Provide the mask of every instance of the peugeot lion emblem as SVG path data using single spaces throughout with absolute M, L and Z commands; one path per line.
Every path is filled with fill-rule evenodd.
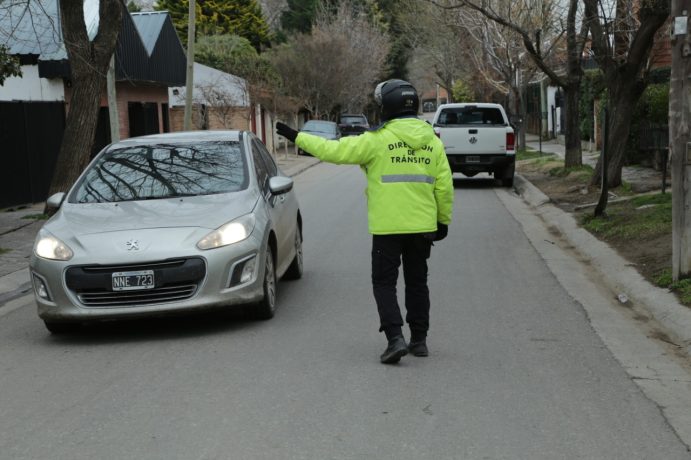
M 131 251 L 132 250 L 139 250 L 139 243 L 137 240 L 133 239 L 126 242 L 126 244 L 127 250 Z
M 477 143 L 477 138 L 475 137 L 471 137 L 469 140 L 470 143 L 473 144 Z

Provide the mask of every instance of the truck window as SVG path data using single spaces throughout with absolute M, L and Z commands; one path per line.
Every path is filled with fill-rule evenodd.
M 488 126 L 506 126 L 500 110 L 495 108 L 464 107 L 462 108 L 452 108 L 444 109 L 440 114 L 437 123 L 438 126 L 457 126 L 461 125 Z

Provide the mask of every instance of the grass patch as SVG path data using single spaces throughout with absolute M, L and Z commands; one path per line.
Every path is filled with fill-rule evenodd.
M 623 203 L 610 204 L 607 209 L 607 216 L 595 218 L 590 212 L 583 216 L 581 222 L 582 226 L 594 234 L 604 238 L 633 239 L 641 239 L 655 237 L 667 233 L 671 233 L 672 217 L 672 209 L 671 194 L 660 194 L 638 197 Z M 653 205 L 655 206 L 643 209 L 636 209 L 646 205 Z
M 584 165 L 573 167 L 564 167 L 563 164 L 560 166 L 552 167 L 547 171 L 550 176 L 561 178 L 568 178 L 577 182 L 585 184 L 590 182 L 593 174 L 593 168 L 589 165 Z
M 689 278 L 682 279 L 676 282 L 673 281 L 671 269 L 667 269 L 654 277 L 653 282 L 660 287 L 667 288 L 676 293 L 682 303 L 686 305 L 691 305 L 691 279 Z
M 12 250 L 0 247 L 0 255 L 7 253 L 11 251 Z
M 550 157 L 554 158 L 556 156 L 551 153 L 540 152 L 535 150 L 529 149 L 521 149 L 516 152 L 516 161 L 529 160 L 536 159 L 544 157 Z
M 22 217 L 22 219 L 25 219 L 30 220 L 28 219 L 37 220 L 46 220 L 50 217 L 46 214 L 41 213 L 37 214 L 33 214 L 27 215 Z

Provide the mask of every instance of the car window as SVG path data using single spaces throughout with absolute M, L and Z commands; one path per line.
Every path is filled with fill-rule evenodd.
M 367 121 L 365 117 L 359 116 L 342 116 L 339 121 L 343 124 L 367 124 Z
M 245 189 L 248 185 L 247 165 L 239 142 L 215 141 L 211 142 L 140 145 L 115 149 L 105 152 L 91 165 L 71 196 L 70 203 L 97 203 L 157 199 L 233 192 Z
M 268 151 L 262 142 L 255 139 L 253 142 L 253 148 L 256 148 L 258 150 L 259 154 L 264 161 L 269 177 L 273 177 L 278 175 L 278 168 L 272 156 Z
M 270 177 L 269 171 L 266 164 L 256 143 L 257 142 L 252 142 L 252 150 L 253 160 L 256 175 L 259 185 L 263 192 L 266 192 L 268 189 L 268 181 Z
M 437 125 L 441 126 L 450 125 L 478 125 L 501 126 L 506 126 L 500 110 L 496 108 L 480 108 L 472 107 L 454 108 L 447 108 L 442 110 L 437 121 Z
M 311 120 L 306 122 L 302 130 L 305 131 L 317 132 L 328 133 L 336 133 L 336 124 L 332 122 L 316 121 Z

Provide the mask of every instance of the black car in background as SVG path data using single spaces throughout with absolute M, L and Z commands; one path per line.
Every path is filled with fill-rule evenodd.
M 338 123 L 339 128 L 343 136 L 354 135 L 359 135 L 369 129 L 369 124 L 365 115 L 361 114 L 341 114 Z

